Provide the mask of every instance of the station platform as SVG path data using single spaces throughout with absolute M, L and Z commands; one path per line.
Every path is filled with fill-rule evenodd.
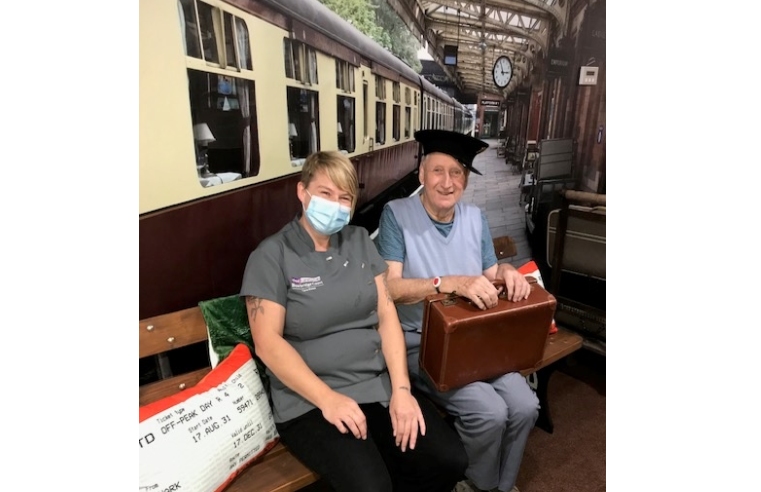
M 504 157 L 497 154 L 498 140 L 495 138 L 482 140 L 490 145 L 486 150 L 476 156 L 472 165 L 481 172 L 482 176 L 472 173 L 469 178 L 468 185 L 463 194 L 462 201 L 474 204 L 480 207 L 486 215 L 492 237 L 510 236 L 516 244 L 517 253 L 514 257 L 510 257 L 506 260 L 516 268 L 524 264 L 533 258 L 527 235 L 524 206 L 520 204 L 520 188 L 521 174 L 515 166 L 506 164 Z

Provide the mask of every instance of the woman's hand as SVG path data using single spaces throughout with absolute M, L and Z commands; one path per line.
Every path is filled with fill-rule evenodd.
M 425 436 L 426 428 L 422 412 L 416 399 L 411 394 L 409 389 L 405 386 L 394 390 L 390 401 L 389 410 L 395 438 L 395 444 L 400 447 L 402 452 L 406 451 L 408 444 L 410 449 L 414 449 L 417 441 L 418 431 Z
M 346 396 L 332 390 L 330 395 L 321 407 L 323 417 L 332 424 L 343 434 L 350 432 L 357 438 L 363 440 L 367 438 L 367 427 L 366 418 L 356 401 Z

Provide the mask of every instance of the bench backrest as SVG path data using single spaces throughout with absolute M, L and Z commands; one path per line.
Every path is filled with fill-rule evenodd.
M 205 320 L 199 307 L 195 307 L 142 320 L 139 323 L 139 358 L 157 355 L 161 357 L 170 351 L 208 340 L 208 334 Z M 145 405 L 193 386 L 205 376 L 211 370 L 210 366 L 183 374 L 164 374 L 165 378 L 157 382 L 140 386 L 139 402 L 141 406 Z M 159 368 L 163 366 L 160 361 Z
M 509 258 L 517 255 L 517 248 L 515 242 L 511 237 L 507 236 L 502 236 L 493 239 L 493 244 L 495 249 L 495 253 L 498 260 Z
M 167 352 L 203 342 L 208 342 L 208 332 L 205 320 L 199 306 L 142 320 L 139 323 L 139 358 L 158 356 L 162 380 L 140 386 L 139 392 L 140 406 L 143 406 L 196 385 L 211 369 L 210 365 L 184 374 L 172 374 L 167 359 L 163 365 L 161 358 L 166 359 Z M 291 492 L 299 490 L 317 481 L 320 477 L 310 470 L 291 454 L 282 443 L 278 443 L 275 447 L 254 464 L 245 470 L 226 488 L 224 492 Z M 167 369 L 161 370 L 162 365 Z

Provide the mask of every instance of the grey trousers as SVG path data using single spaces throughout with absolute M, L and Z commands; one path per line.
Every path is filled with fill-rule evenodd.
M 476 382 L 448 392 L 438 392 L 432 385 L 425 373 L 419 370 L 416 353 L 408 358 L 411 380 L 418 390 L 455 417 L 455 426 L 463 442 L 469 461 L 465 475 L 480 489 L 489 490 L 497 487 L 500 491 L 509 492 L 515 484 L 528 436 L 538 417 L 539 402 L 537 397 L 528 385 L 525 378 L 518 373 L 509 373 L 488 382 Z

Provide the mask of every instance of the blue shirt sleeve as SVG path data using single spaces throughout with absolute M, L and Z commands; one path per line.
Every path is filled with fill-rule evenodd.
M 497 259 L 489 226 L 483 210 L 481 210 L 482 226 L 482 239 L 481 243 L 482 255 L 482 266 L 484 271 L 497 263 Z
M 380 218 L 378 234 L 375 239 L 376 245 L 379 253 L 386 261 L 397 261 L 403 263 L 405 258 L 405 247 L 402 232 L 389 206 L 385 205 Z

